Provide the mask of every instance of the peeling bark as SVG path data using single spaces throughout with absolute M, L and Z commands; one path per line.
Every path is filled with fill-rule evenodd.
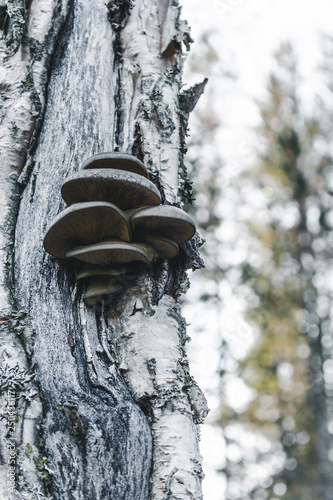
M 22 10 L 23 2 L 9 0 L 0 4 L 0 23 L 4 32 L 0 47 L 4 70 L 0 70 L 0 90 L 3 103 L 0 131 L 1 179 L 0 294 L 1 362 L 0 378 L 1 400 L 1 497 L 10 496 L 6 474 L 10 452 L 7 430 L 12 390 L 15 395 L 15 415 L 19 417 L 12 440 L 16 451 L 16 489 L 11 498 L 98 499 L 136 500 L 178 498 L 201 499 L 201 460 L 198 448 L 198 425 L 206 415 L 205 399 L 190 375 L 184 347 L 186 341 L 185 322 L 179 311 L 178 296 L 188 288 L 186 269 L 203 265 L 197 251 L 200 240 L 198 236 L 183 246 L 178 260 L 160 262 L 138 274 L 122 295 L 111 296 L 96 308 L 86 307 L 82 301 L 85 285 L 74 281 L 79 264 L 55 259 L 44 252 L 42 242 L 46 226 L 65 207 L 59 191 L 65 178 L 93 154 L 116 149 L 134 154 L 145 162 L 166 203 L 180 205 L 189 195 L 186 175 L 182 166 L 182 127 L 180 101 L 182 59 L 181 44 L 189 45 L 190 37 L 186 23 L 181 21 L 177 2 L 157 0 L 113 1 L 106 6 L 102 0 L 34 0 Z
M 37 387 L 33 379 L 34 372 L 29 361 L 32 351 L 32 333 L 25 320 L 25 314 L 18 313 L 13 292 L 12 269 L 13 242 L 17 207 L 21 190 L 17 180 L 26 158 L 28 149 L 32 149 L 33 137 L 43 112 L 46 75 L 50 57 L 60 29 L 66 15 L 66 2 L 58 2 L 57 8 L 52 1 L 44 3 L 42 11 L 40 7 L 41 1 L 35 0 L 36 8 L 31 12 L 29 24 L 24 17 L 23 1 L 2 2 L 0 16 L 2 31 L 0 42 L 0 87 L 1 109 L 0 140 L 0 296 L 0 355 L 1 370 L 0 393 L 1 416 L 0 423 L 0 490 L 2 498 L 9 498 L 8 479 L 10 452 L 13 448 L 16 465 L 16 478 L 22 483 L 21 494 L 31 495 L 33 489 L 38 490 L 40 481 L 33 457 L 40 454 L 36 448 L 34 455 L 25 454 L 26 446 L 30 443 L 38 442 L 38 427 L 41 418 L 42 408 Z M 26 42 L 22 43 L 26 33 Z M 37 45 L 40 50 L 36 52 Z
M 179 306 L 173 297 L 165 295 L 155 307 L 149 303 L 149 292 L 144 296 L 143 292 L 147 289 L 147 279 L 143 279 L 136 289 L 133 288 L 121 298 L 116 307 L 109 314 L 109 322 L 111 326 L 112 338 L 117 363 L 135 400 L 146 414 L 151 424 L 154 442 L 153 453 L 153 467 L 151 479 L 151 499 L 177 498 L 182 499 L 201 499 L 201 488 L 200 483 L 202 478 L 201 459 L 198 447 L 198 428 L 197 423 L 201 423 L 207 412 L 206 402 L 200 390 L 190 376 L 184 348 L 187 339 L 184 321 L 179 312 Z
M 150 499 L 183 498 L 200 499 L 202 473 L 196 424 L 206 416 L 207 408 L 204 397 L 190 375 L 184 348 L 186 340 L 185 323 L 179 312 L 178 297 L 188 286 L 185 270 L 191 267 L 198 268 L 203 266 L 197 251 L 201 240 L 195 239 L 183 247 L 179 259 L 161 263 L 137 281 L 139 286 L 130 289 L 109 312 L 109 316 L 116 360 L 133 396 L 148 417 L 152 427 L 153 437 L 153 467 L 151 479 Z M 124 151 L 133 151 L 133 140 L 135 149 L 148 167 L 152 178 L 163 195 L 163 202 L 178 205 L 191 198 L 191 192 L 182 158 L 184 151 L 183 146 L 190 109 L 180 108 L 185 99 L 180 96 L 182 84 L 182 42 L 187 47 L 191 40 L 187 25 L 180 20 L 180 9 L 176 1 L 136 2 L 132 8 L 125 27 L 119 32 L 118 41 L 119 75 L 117 145 Z M 207 82 L 188 92 L 187 103 L 191 101 L 193 109 Z
M 176 2 L 155 0 L 135 2 L 131 10 L 126 25 L 119 35 L 118 55 L 119 61 L 118 122 L 117 146 L 124 151 L 131 151 L 133 139 L 136 135 L 136 130 L 140 130 L 142 137 L 142 150 L 145 163 L 152 173 L 157 179 L 167 202 L 174 203 L 181 201 L 182 181 L 179 170 L 180 125 L 179 120 L 179 94 L 182 84 L 181 76 L 182 66 L 181 43 L 188 45 L 191 40 L 187 24 L 180 20 L 180 9 Z

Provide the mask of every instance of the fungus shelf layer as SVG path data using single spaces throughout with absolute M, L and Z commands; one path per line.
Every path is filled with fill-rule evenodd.
M 106 294 L 119 293 L 127 281 L 135 278 L 144 265 L 148 265 L 156 259 L 172 259 L 179 254 L 179 246 L 191 238 L 195 232 L 195 225 L 191 217 L 179 208 L 168 205 L 161 205 L 161 196 L 157 188 L 148 178 L 148 171 L 140 160 L 128 154 L 115 152 L 108 152 L 95 155 L 87 160 L 82 166 L 80 171 L 73 174 L 65 180 L 61 190 L 63 198 L 69 207 L 59 214 L 47 229 L 44 241 L 45 250 L 55 257 L 68 259 L 73 258 L 86 263 L 75 279 L 89 278 L 89 285 L 84 296 L 84 301 L 88 304 L 96 304 Z
M 128 265 L 117 265 L 113 264 L 101 266 L 102 265 L 90 264 L 86 263 L 76 276 L 76 280 L 78 280 L 94 276 L 104 275 L 111 276 L 121 276 L 125 274 L 129 277 L 134 277 L 136 271 L 134 266 Z
M 155 250 L 159 259 L 169 259 L 173 258 L 177 256 L 179 252 L 179 246 L 173 240 L 162 235 L 147 231 L 138 231 L 133 235 L 136 241 L 149 243 Z
M 44 240 L 44 247 L 47 252 L 56 257 L 61 258 L 67 258 L 67 254 L 70 249 L 76 246 L 93 244 L 109 238 L 115 238 L 129 242 L 131 239 L 131 229 L 128 218 L 118 207 L 110 203 L 102 202 L 86 202 L 72 205 L 59 214 L 52 222 L 48 228 Z
M 103 276 L 99 277 L 95 277 L 91 279 L 84 295 L 84 299 L 85 303 L 89 305 L 93 305 L 100 301 L 102 295 L 114 293 L 118 292 L 123 289 L 123 285 L 119 281 L 114 278 L 111 278 L 107 276 Z
M 184 243 L 194 235 L 195 231 L 195 225 L 191 217 L 182 210 L 176 207 L 167 205 L 158 205 L 160 206 L 149 207 L 145 207 L 132 212 L 129 217 L 134 233 L 140 234 L 141 231 L 149 231 L 171 239 L 178 244 Z
M 66 255 L 67 258 L 75 258 L 91 264 L 103 265 L 118 264 L 116 265 L 128 263 L 134 261 L 141 261 L 147 264 L 149 264 L 156 254 L 152 247 L 147 244 L 133 243 L 127 243 L 111 240 L 113 241 L 105 241 L 89 245 L 75 247 L 68 251 Z
M 92 169 L 77 172 L 65 181 L 62 187 L 62 194 L 63 198 L 68 205 L 81 202 L 90 201 L 103 201 L 110 202 L 118 206 L 122 210 L 126 210 L 149 205 L 159 205 L 162 201 L 158 190 L 152 182 L 140 175 L 130 172 L 113 169 Z
M 92 169 L 107 169 L 105 168 L 116 169 L 132 172 L 142 176 L 148 179 L 148 173 L 146 168 L 140 160 L 130 154 L 109 152 L 97 154 L 90 158 L 82 165 L 81 170 Z

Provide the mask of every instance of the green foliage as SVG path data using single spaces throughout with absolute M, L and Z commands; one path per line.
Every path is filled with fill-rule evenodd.
M 42 458 L 38 455 L 31 455 L 34 451 L 34 450 L 30 443 L 26 444 L 25 454 L 27 457 L 32 459 L 38 472 L 37 474 L 39 478 L 45 481 L 49 481 L 50 477 L 49 472 L 47 466 L 47 461 L 46 457 Z M 41 438 L 39 438 L 39 446 L 42 447 L 44 446 L 44 440 Z M 35 451 L 37 451 L 36 447 Z
M 46 467 L 47 467 L 47 459 L 45 458 L 41 458 L 37 456 L 35 456 L 33 457 L 36 468 L 39 471 L 37 475 L 38 475 L 39 478 L 45 481 L 49 481 L 50 479 L 49 473 Z
M 29 457 L 33 450 L 31 445 L 29 444 L 31 443 L 27 443 L 25 453 L 26 456 Z

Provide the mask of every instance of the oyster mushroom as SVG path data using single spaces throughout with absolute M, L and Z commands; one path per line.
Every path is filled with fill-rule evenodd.
M 142 162 L 137 158 L 131 155 L 123 153 L 117 152 L 106 152 L 104 153 L 97 154 L 91 157 L 82 165 L 81 170 L 90 169 L 104 169 L 106 168 L 117 169 L 125 171 L 129 171 L 140 175 L 148 179 L 148 173 L 146 168 Z
M 195 234 L 195 225 L 191 217 L 181 209 L 173 206 L 165 205 L 159 205 L 159 206 L 139 208 L 139 209 L 129 212 L 129 218 L 133 228 L 134 236 L 142 234 L 142 231 L 146 231 L 160 235 L 170 239 L 179 244 L 185 243 L 188 240 Z
M 103 276 L 101 277 L 95 277 L 91 279 L 89 284 L 84 295 L 83 299 L 86 304 L 91 305 L 97 304 L 101 299 L 102 295 L 114 293 L 119 292 L 124 286 L 117 280 L 108 276 Z
M 87 278 L 94 276 L 103 275 L 120 277 L 125 274 L 128 276 L 135 272 L 134 266 L 128 265 L 112 265 L 102 266 L 94 264 L 90 264 L 86 263 L 76 276 L 76 280 Z
M 141 261 L 147 264 L 149 264 L 157 255 L 156 251 L 148 244 L 136 243 L 129 243 L 113 240 L 107 240 L 95 244 L 75 247 L 70 250 L 66 253 L 66 258 L 75 258 L 91 264 L 95 264 L 103 266 L 113 264 L 125 264 L 134 261 Z
M 152 182 L 140 175 L 131 172 L 114 169 L 113 170 L 101 169 L 89 169 L 74 173 L 64 183 L 61 190 L 63 198 L 68 205 L 75 203 L 90 201 L 103 201 L 110 202 L 118 206 L 122 211 L 147 205 L 159 205 L 162 201 L 158 190 Z
M 74 247 L 81 245 L 87 245 L 99 242 L 108 238 L 116 238 L 125 241 L 131 241 L 131 229 L 128 218 L 118 207 L 110 203 L 104 202 L 87 202 L 75 204 L 61 212 L 51 223 L 46 232 L 44 239 L 44 247 L 47 252 L 56 257 L 61 258 L 68 258 L 67 253 Z
M 152 232 L 146 231 L 137 231 L 135 234 L 135 240 L 140 242 L 144 242 L 148 243 L 154 248 L 158 255 L 158 258 L 165 259 L 171 259 L 177 256 L 179 252 L 179 246 L 172 239 L 168 238 L 163 235 Z

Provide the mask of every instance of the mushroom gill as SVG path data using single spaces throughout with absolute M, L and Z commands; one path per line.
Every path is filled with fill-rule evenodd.
M 86 202 L 72 205 L 56 216 L 48 228 L 44 238 L 44 247 L 47 252 L 56 257 L 61 258 L 68 258 L 67 253 L 74 247 L 81 245 L 87 245 L 99 242 L 108 238 L 116 238 L 125 241 L 131 241 L 131 229 L 128 218 L 118 207 L 110 203 L 102 202 Z
M 114 293 L 118 292 L 124 287 L 117 279 L 106 276 L 102 276 L 100 277 L 93 277 L 90 281 L 83 298 L 85 303 L 89 305 L 94 305 L 101 301 L 102 295 Z
M 152 233 L 156 233 L 172 240 L 179 245 L 184 243 L 194 235 L 196 230 L 195 225 L 191 217 L 181 209 L 170 205 L 160 205 L 158 206 L 140 208 L 129 213 L 129 218 L 133 229 L 134 235 L 143 231 L 148 231 Z
M 163 235 L 152 232 L 146 231 L 135 231 L 135 239 L 136 241 L 149 243 L 154 249 L 157 253 L 159 259 L 171 259 L 177 256 L 179 252 L 179 246 L 172 239 L 168 238 Z
M 135 261 L 141 261 L 148 264 L 157 256 L 151 245 L 139 243 L 128 243 L 112 240 L 107 240 L 95 244 L 75 247 L 70 250 L 66 253 L 66 258 L 75 258 L 91 264 L 96 264 L 102 266 L 113 264 L 117 265 L 124 264 Z

